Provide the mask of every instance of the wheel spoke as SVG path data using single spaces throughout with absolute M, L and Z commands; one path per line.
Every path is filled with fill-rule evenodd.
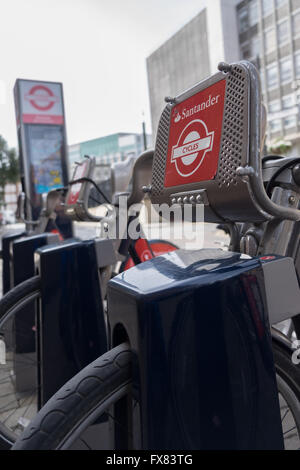
M 288 408 L 285 413 L 281 421 L 283 423 L 284 420 L 287 415 L 290 411 L 290 409 Z
M 285 435 L 294 430 L 298 428 L 295 426 L 293 427 L 287 431 L 283 432 L 283 435 Z

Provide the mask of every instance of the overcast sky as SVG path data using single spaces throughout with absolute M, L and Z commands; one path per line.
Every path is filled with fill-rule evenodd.
M 144 112 L 148 132 L 151 130 L 146 65 L 146 57 L 188 21 L 200 11 L 202 0 L 0 0 L 0 132 L 12 147 L 16 145 L 16 131 L 12 89 L 16 78 L 22 78 L 63 82 L 64 88 L 68 142 L 71 144 L 120 131 L 129 132 L 141 132 L 142 112 Z

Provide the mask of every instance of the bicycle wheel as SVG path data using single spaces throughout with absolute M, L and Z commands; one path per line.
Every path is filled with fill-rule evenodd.
M 300 370 L 299 365 L 293 364 L 292 359 L 293 350 L 277 343 L 273 341 L 273 350 L 275 366 L 277 377 L 277 381 L 282 424 L 285 450 L 300 449 Z
M 15 444 L 12 450 L 31 449 L 47 450 L 62 449 L 98 449 L 129 449 L 135 447 L 132 432 L 132 417 L 137 402 L 133 399 L 131 366 L 132 358 L 132 353 L 128 343 L 123 343 L 103 355 L 85 368 L 63 386 L 45 405 Z
M 10 290 L 0 301 L 0 449 L 10 448 L 15 441 L 37 412 L 37 366 L 36 353 L 35 302 L 41 296 L 40 285 L 40 277 L 36 276 L 29 279 Z
M 124 343 L 99 358 L 74 377 L 53 396 L 42 409 L 13 447 L 14 450 L 93 449 L 139 449 L 139 410 L 138 403 L 134 396 L 131 375 L 131 368 L 132 354 L 128 344 Z M 292 363 L 289 351 L 274 342 L 274 354 L 285 449 L 299 449 L 300 412 L 299 399 L 300 369 Z M 112 424 L 114 433 L 111 429 Z

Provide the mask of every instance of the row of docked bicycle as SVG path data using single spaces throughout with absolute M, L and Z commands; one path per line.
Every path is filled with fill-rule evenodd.
M 0 434 L 2 446 L 23 449 L 264 449 L 299 448 L 299 428 L 300 371 L 295 356 L 295 343 L 299 335 L 300 292 L 299 285 L 300 261 L 299 237 L 300 163 L 299 158 L 261 157 L 265 125 L 258 72 L 251 63 L 245 61 L 229 65 L 221 64 L 219 72 L 168 102 L 162 114 L 158 129 L 155 150 L 145 152 L 132 163 L 119 164 L 112 170 L 113 199 L 102 204 L 105 214 L 99 217 L 89 212 L 87 203 L 91 186 L 102 193 L 92 179 L 93 159 L 87 159 L 76 171 L 65 198 L 65 211 L 71 218 L 100 221 L 101 237 L 91 240 L 51 240 L 28 250 L 35 275 L 12 288 L 0 301 L 0 333 L 6 349 L 1 362 L 0 399 L 5 405 L 0 407 Z M 128 208 L 141 201 L 146 194 L 159 214 L 164 204 L 196 224 L 200 211 L 207 222 L 226 224 L 230 234 L 230 250 L 180 250 L 168 242 L 146 240 L 140 230 L 138 238 L 124 237 L 120 230 L 110 238 L 110 225 L 121 217 L 121 198 L 125 197 Z M 185 117 L 183 111 L 206 101 L 211 96 L 219 96 L 216 104 Z M 17 260 L 18 246 L 45 236 L 46 224 L 40 233 L 13 241 L 13 254 Z M 132 221 L 138 227 L 138 213 L 126 217 L 126 233 Z M 283 321 L 290 321 L 289 335 L 284 335 L 278 325 Z M 47 208 L 44 217 L 53 212 Z

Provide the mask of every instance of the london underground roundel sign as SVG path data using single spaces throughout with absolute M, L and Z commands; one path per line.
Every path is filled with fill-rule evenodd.
M 201 181 L 205 181 L 213 179 L 217 172 L 222 129 L 226 81 L 222 80 L 215 84 L 199 92 L 175 106 L 172 110 L 169 137 L 169 141 L 165 177 L 165 187 L 171 187 Z
M 46 111 L 50 110 L 58 99 L 54 94 L 50 88 L 43 85 L 36 85 L 31 88 L 29 93 L 24 97 L 29 100 L 32 106 L 36 109 L 42 111 Z
M 60 83 L 46 82 L 42 82 L 27 80 L 19 80 L 20 100 L 21 117 L 24 124 L 49 124 L 60 125 L 64 124 L 63 100 L 62 95 L 62 88 Z

